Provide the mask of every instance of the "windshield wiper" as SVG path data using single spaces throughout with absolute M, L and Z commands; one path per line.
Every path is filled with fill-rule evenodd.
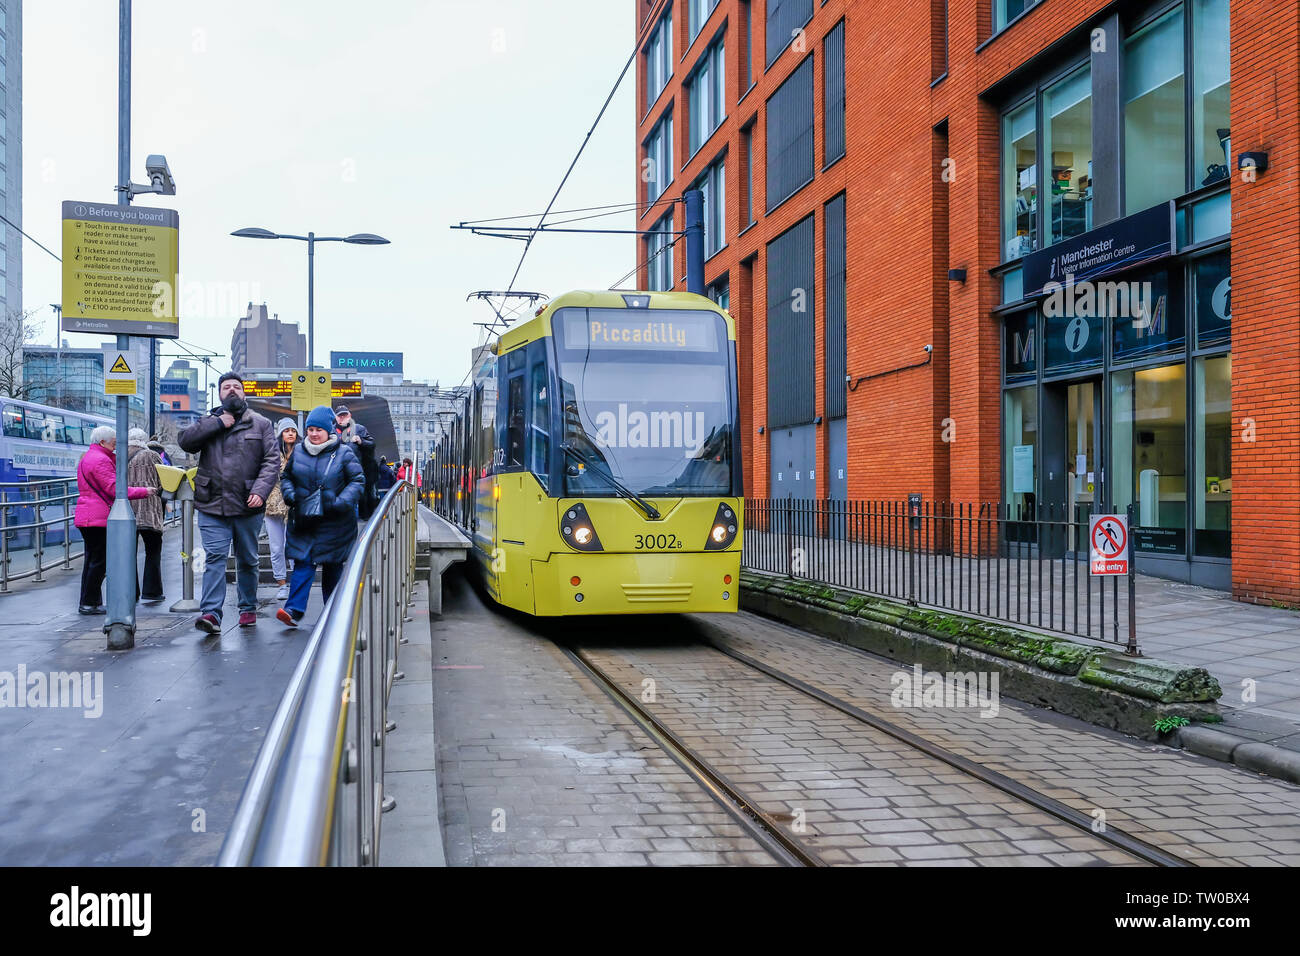
M 657 520 L 661 517 L 660 513 L 654 506 L 621 483 L 609 473 L 602 470 L 592 461 L 568 443 L 562 443 L 561 448 L 564 452 L 584 465 L 588 469 L 608 482 L 622 496 L 636 503 L 644 512 L 650 520 Z

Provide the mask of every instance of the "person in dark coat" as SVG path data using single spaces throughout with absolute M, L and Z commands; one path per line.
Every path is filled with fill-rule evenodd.
M 381 456 L 378 463 L 377 470 L 376 489 L 378 497 L 382 497 L 396 483 L 397 478 L 393 468 L 386 458 Z
M 358 458 L 365 478 L 364 492 L 360 503 L 359 512 L 361 519 L 368 520 L 373 512 L 376 500 L 377 463 L 375 457 L 375 439 L 364 426 L 354 420 L 347 405 L 340 405 L 335 411 L 337 433 L 342 444 L 351 446 Z
M 341 578 L 344 567 L 357 538 L 358 508 L 365 488 L 365 477 L 353 443 L 343 443 L 335 431 L 335 416 L 328 406 L 313 409 L 306 419 L 306 439 L 289 459 L 280 483 L 282 496 L 289 509 L 290 521 L 285 554 L 295 561 L 288 600 L 277 612 L 277 619 L 291 627 L 297 626 L 305 612 L 317 565 L 321 565 L 323 598 L 327 602 Z M 307 514 L 308 504 L 319 489 L 319 516 Z
M 256 625 L 258 566 L 258 538 L 262 528 L 265 503 L 280 473 L 280 451 L 271 422 L 247 406 L 241 376 L 229 371 L 219 378 L 218 395 L 222 404 L 179 433 L 178 444 L 187 454 L 199 453 L 194 495 L 197 523 L 206 555 L 200 616 L 195 622 L 196 627 L 210 634 L 220 633 L 222 610 L 226 594 L 226 562 L 233 542 L 236 559 L 240 627 Z

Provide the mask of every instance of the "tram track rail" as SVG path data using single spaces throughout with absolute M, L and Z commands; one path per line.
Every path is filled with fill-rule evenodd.
M 1109 826 L 1094 830 L 1094 818 L 1023 783 L 942 746 L 782 670 L 725 645 L 701 627 L 698 644 L 846 716 L 968 776 L 1046 814 L 1142 862 L 1157 867 L 1186 867 L 1195 865 L 1128 832 Z M 829 866 L 812 846 L 799 839 L 707 760 L 696 752 L 626 690 L 586 651 L 564 642 L 556 643 L 582 673 L 618 705 L 663 750 L 713 797 L 767 851 L 784 865 Z
M 583 650 L 557 642 L 558 646 L 583 674 L 601 690 L 622 710 L 672 759 L 698 784 L 707 791 L 756 842 L 779 862 L 787 866 L 819 867 L 828 865 L 817 853 L 790 833 L 774 818 L 748 799 L 736 785 L 686 744 L 627 692 Z

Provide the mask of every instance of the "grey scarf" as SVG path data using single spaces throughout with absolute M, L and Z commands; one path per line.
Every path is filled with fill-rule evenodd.
M 305 451 L 310 455 L 315 457 L 328 450 L 338 447 L 339 441 L 338 436 L 332 435 L 325 442 L 318 444 L 313 444 L 310 440 L 306 440 L 301 443 Z

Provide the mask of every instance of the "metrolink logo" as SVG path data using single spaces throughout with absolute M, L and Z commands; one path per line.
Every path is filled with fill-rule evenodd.
M 980 708 L 980 718 L 993 718 L 999 714 L 999 674 L 995 672 L 927 672 L 917 663 L 911 672 L 897 671 L 890 677 L 894 688 L 891 694 L 891 706 L 900 709 L 908 707 L 925 708 Z
M 103 672 L 28 672 L 25 665 L 20 665 L 16 672 L 0 671 L 0 708 L 42 708 L 83 709 L 83 717 L 90 719 L 99 718 L 103 712 Z
M 625 448 L 683 448 L 684 457 L 691 458 L 698 452 L 705 439 L 705 416 L 703 412 L 663 411 L 648 412 L 640 411 L 629 411 L 626 403 L 620 403 L 616 412 L 608 410 L 599 412 L 595 417 L 596 431 L 595 442 L 602 447 Z
M 130 927 L 134 936 L 148 936 L 151 931 L 151 893 L 82 893 L 77 885 L 73 885 L 68 893 L 56 893 L 50 899 L 51 907 L 50 926 L 67 928 L 86 927 Z

